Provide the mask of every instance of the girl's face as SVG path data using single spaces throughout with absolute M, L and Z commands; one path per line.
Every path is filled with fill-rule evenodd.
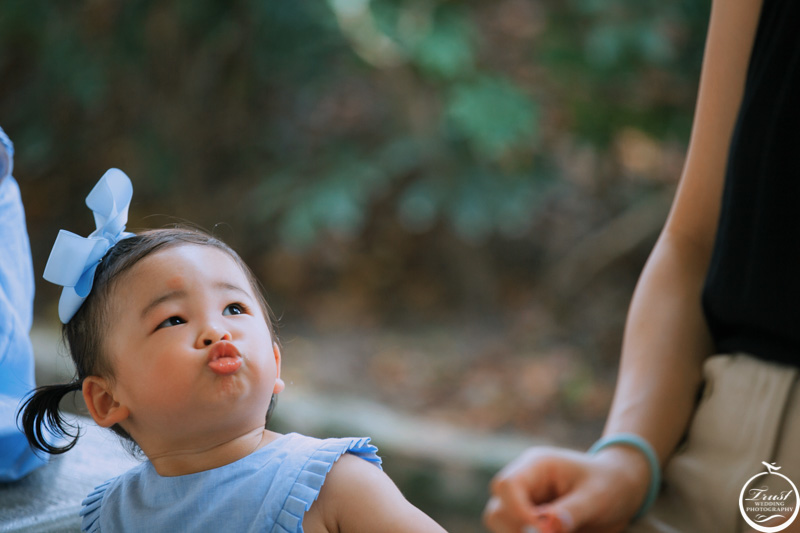
M 110 323 L 104 347 L 114 375 L 112 382 L 115 400 L 127 408 L 130 414 L 121 424 L 148 455 L 186 444 L 194 446 L 236 436 L 238 432 L 262 428 L 271 395 L 283 389 L 280 373 L 280 352 L 272 340 L 267 322 L 246 275 L 229 255 L 215 247 L 187 244 L 171 247 L 147 256 L 122 276 L 111 294 Z

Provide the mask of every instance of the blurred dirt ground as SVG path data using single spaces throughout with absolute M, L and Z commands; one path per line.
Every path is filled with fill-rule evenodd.
M 294 384 L 325 394 L 346 394 L 377 402 L 409 415 L 486 432 L 514 432 L 569 446 L 580 447 L 591 443 L 599 434 L 613 391 L 615 372 L 610 368 L 599 370 L 590 365 L 580 350 L 565 344 L 555 344 L 537 349 L 518 345 L 503 332 L 492 331 L 478 323 L 458 327 L 432 327 L 410 331 L 371 330 L 354 333 L 323 334 L 299 330 L 283 331 L 283 375 L 289 388 Z

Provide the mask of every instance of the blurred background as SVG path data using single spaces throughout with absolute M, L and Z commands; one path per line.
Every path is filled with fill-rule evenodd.
M 108 167 L 122 168 L 135 183 L 129 230 L 188 222 L 211 231 L 233 246 L 255 270 L 279 321 L 288 390 L 276 413 L 279 429 L 316 433 L 372 432 L 388 468 L 410 499 L 454 531 L 476 531 L 489 476 L 527 444 L 543 442 L 582 448 L 598 437 L 612 394 L 626 309 L 637 277 L 663 223 L 680 172 L 689 133 L 708 14 L 708 2 L 637 0 L 240 0 L 84 1 L 3 0 L 0 10 L 0 123 L 16 144 L 15 171 L 25 202 L 37 281 L 37 358 L 60 352 L 57 371 L 40 364 L 40 383 L 71 372 L 56 344 L 58 288 L 40 280 L 49 250 L 60 227 L 87 236 L 94 228 L 83 198 Z

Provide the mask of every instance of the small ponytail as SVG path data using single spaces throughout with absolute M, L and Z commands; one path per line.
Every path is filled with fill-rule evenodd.
M 41 386 L 35 389 L 32 395 L 27 398 L 21 406 L 18 412 L 18 421 L 21 417 L 22 429 L 30 445 L 39 450 L 52 454 L 62 454 L 73 448 L 77 442 L 79 435 L 78 427 L 65 419 L 59 409 L 60 400 L 69 393 L 82 390 L 82 380 L 76 380 L 67 384 Z M 56 446 L 47 441 L 48 435 L 65 438 L 73 439 L 63 446 Z

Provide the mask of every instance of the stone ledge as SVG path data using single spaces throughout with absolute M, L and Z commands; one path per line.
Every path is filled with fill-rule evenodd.
M 382 453 L 390 453 L 418 460 L 429 460 L 448 468 L 476 468 L 484 470 L 497 470 L 530 446 L 552 444 L 547 441 L 517 434 L 493 434 L 473 430 L 397 412 L 386 406 L 356 397 L 340 396 L 324 396 L 293 385 L 281 394 L 274 415 L 277 431 L 293 431 L 315 435 L 322 433 L 337 434 L 341 436 L 370 436 Z
M 20 481 L 9 483 L 0 483 L 0 532 L 24 532 L 28 533 L 80 531 L 80 518 L 78 514 L 83 500 L 96 486 L 136 465 L 138 461 L 124 451 L 116 436 L 109 431 L 97 427 L 90 418 L 76 417 L 81 429 L 81 437 L 75 447 L 65 454 L 51 458 L 50 462 Z

